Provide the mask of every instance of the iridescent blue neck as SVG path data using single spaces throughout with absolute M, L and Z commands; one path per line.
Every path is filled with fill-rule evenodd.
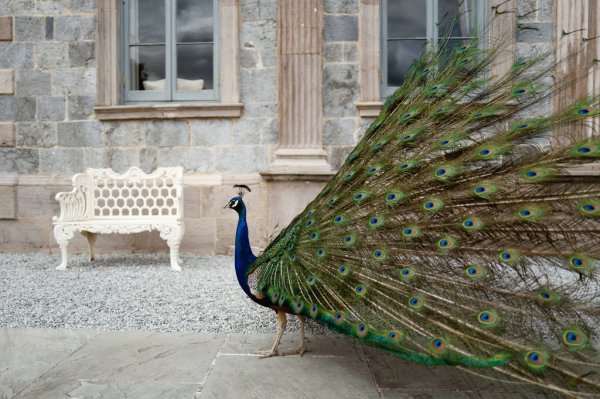
M 239 283 L 243 290 L 250 296 L 250 289 L 248 285 L 247 270 L 256 258 L 252 252 L 249 240 L 248 227 L 246 220 L 246 207 L 240 199 L 241 208 L 238 210 L 239 218 L 236 234 L 235 245 L 235 263 L 236 275 Z

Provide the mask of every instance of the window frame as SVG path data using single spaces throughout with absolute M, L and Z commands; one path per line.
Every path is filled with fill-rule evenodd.
M 169 90 L 159 91 L 131 90 L 128 83 L 130 76 L 129 30 L 130 26 L 131 0 L 121 0 L 121 19 L 120 23 L 121 29 L 120 41 L 121 75 L 121 92 L 122 104 L 126 105 L 155 103 L 162 104 L 185 102 L 219 102 L 220 52 L 220 0 L 213 0 L 213 88 L 209 90 L 204 90 L 197 92 L 176 91 L 177 51 L 176 32 L 177 4 L 176 0 L 164 0 L 165 6 L 165 82 L 170 85 Z
M 380 33 L 381 37 L 380 44 L 380 69 L 381 73 L 380 86 L 381 97 L 384 99 L 393 93 L 400 86 L 388 86 L 388 20 L 387 16 L 388 6 L 388 0 L 381 0 L 381 21 L 380 25 L 381 29 Z M 438 0 L 419 0 L 426 2 L 426 42 L 428 47 L 435 45 L 439 39 L 439 34 L 435 21 L 439 21 L 438 4 Z M 477 19 L 478 31 L 482 32 L 486 32 L 489 25 L 489 16 L 488 11 L 490 3 L 488 0 L 477 1 Z M 489 40 L 481 40 L 482 46 L 487 46 Z M 411 40 L 411 38 L 403 38 L 399 40 Z M 460 39 L 464 37 L 456 37 L 456 39 Z M 413 40 L 423 40 L 415 38 Z

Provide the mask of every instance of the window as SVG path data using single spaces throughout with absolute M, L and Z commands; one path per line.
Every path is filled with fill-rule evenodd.
M 426 45 L 435 45 L 439 40 L 441 36 L 447 33 L 451 23 L 458 13 L 462 13 L 461 20 L 453 26 L 449 38 L 450 46 L 458 45 L 467 40 L 477 37 L 478 32 L 482 32 L 487 16 L 487 1 L 477 0 L 388 0 L 382 2 L 382 87 L 381 92 L 384 97 L 392 94 L 394 90 L 402 84 L 406 73 L 414 59 L 420 55 Z
M 217 100 L 218 67 L 218 33 L 217 25 L 219 8 L 217 0 L 123 0 L 122 22 L 123 20 L 122 66 L 123 98 L 125 103 Z

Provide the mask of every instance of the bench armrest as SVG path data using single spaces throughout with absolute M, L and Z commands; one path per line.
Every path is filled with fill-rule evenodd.
M 90 175 L 78 174 L 73 177 L 73 183 L 74 187 L 72 191 L 68 192 L 60 192 L 56 194 L 55 199 L 60 203 L 60 215 L 52 217 L 54 221 L 59 222 L 85 220 L 88 218 L 88 210 L 90 201 L 92 201 L 90 189 L 89 190 Z

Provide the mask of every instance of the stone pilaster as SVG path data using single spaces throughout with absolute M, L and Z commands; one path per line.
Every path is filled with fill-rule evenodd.
M 279 147 L 275 152 L 273 161 L 268 171 L 263 173 L 267 176 L 279 175 L 318 176 L 331 176 L 331 170 L 322 146 L 322 105 L 323 2 L 316 0 L 283 0 L 279 2 L 277 33 L 279 49 L 278 59 L 279 131 Z

